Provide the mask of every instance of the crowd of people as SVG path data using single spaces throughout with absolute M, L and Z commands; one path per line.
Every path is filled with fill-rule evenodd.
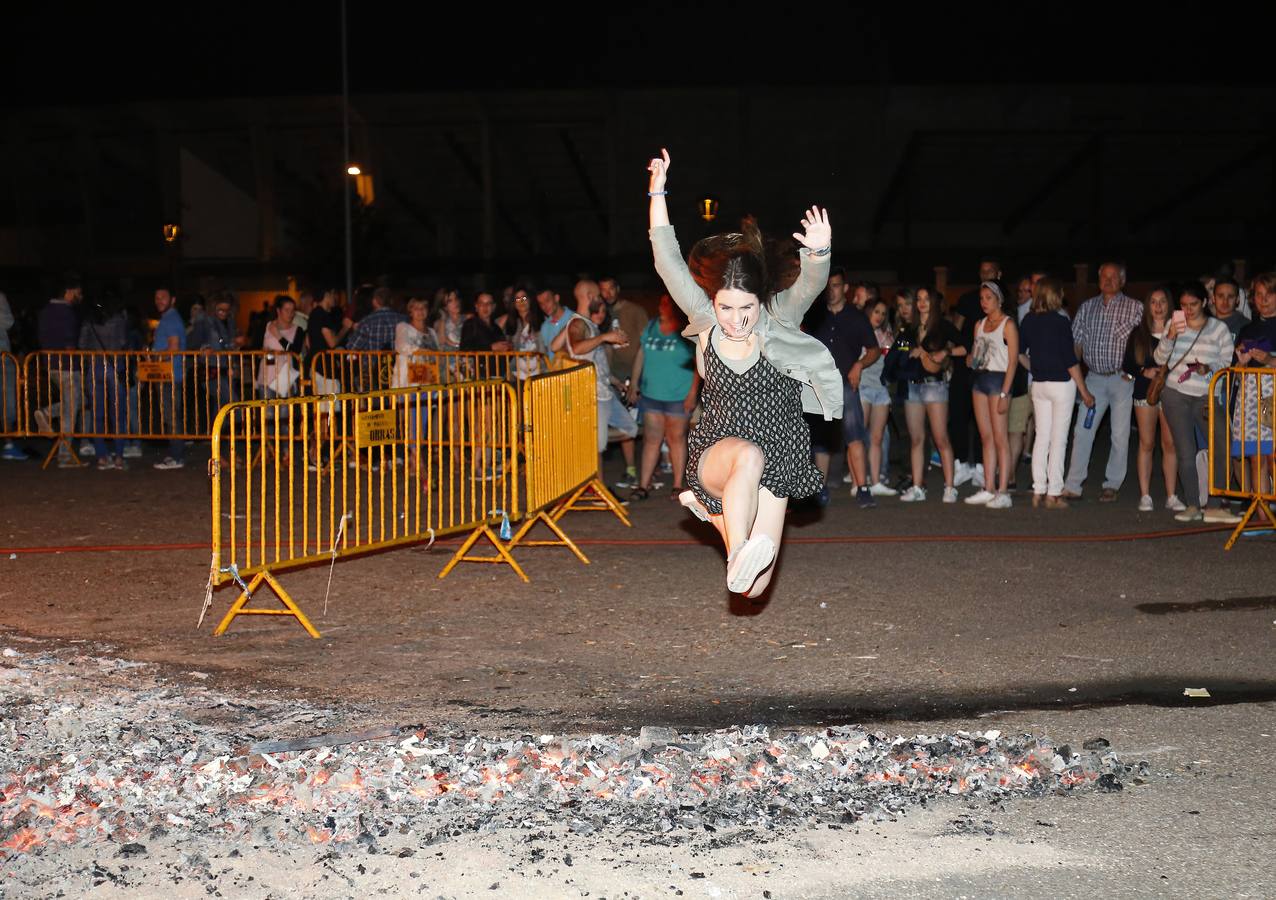
M 1010 508 L 1028 460 L 1032 505 L 1059 510 L 1083 495 L 1098 427 L 1107 416 L 1111 438 L 1097 500 L 1115 502 L 1126 478 L 1132 430 L 1135 434 L 1139 512 L 1163 507 L 1181 521 L 1235 522 L 1236 514 L 1206 491 L 1211 404 L 1219 466 L 1215 480 L 1269 488 L 1273 461 L 1271 405 L 1276 364 L 1276 273 L 1261 274 L 1244 287 L 1228 276 L 1153 288 L 1141 300 L 1126 295 L 1124 266 L 1110 261 L 1099 268 L 1099 294 L 1081 303 L 1069 318 L 1060 281 L 1043 271 L 1028 272 L 1010 287 L 995 259 L 981 262 L 979 287 L 950 301 L 932 286 L 900 287 L 888 298 L 871 282 L 852 282 L 836 267 L 801 328 L 828 348 L 843 381 L 843 417 L 829 421 L 808 414 L 814 462 L 825 480 L 816 501 L 827 505 L 837 475 L 831 462 L 845 456 L 845 483 L 860 507 L 870 509 L 886 497 L 910 503 L 928 500 L 927 469 L 938 470 L 942 502 Z M 80 280 L 70 275 L 40 312 L 26 350 L 276 350 L 253 374 L 254 397 L 282 397 L 296 393 L 302 374 L 290 361 L 295 352 L 307 372 L 316 353 L 337 348 L 396 352 L 391 387 L 414 384 L 411 355 L 420 350 L 525 351 L 543 354 L 552 367 L 567 359 L 590 360 L 597 380 L 599 453 L 618 442 L 626 473 L 615 485 L 631 503 L 648 499 L 669 480 L 674 501 L 683 488 L 689 425 L 699 413 L 700 379 L 684 313 L 665 295 L 652 318 L 642 305 L 623 297 L 617 278 L 581 278 L 569 291 L 520 285 L 467 297 L 446 287 L 427 297 L 366 286 L 351 300 L 339 288 L 279 296 L 240 332 L 234 295 L 181 298 L 161 287 L 140 317 L 109 292 L 87 303 Z M 67 366 L 51 373 L 60 403 L 33 412 L 39 431 L 72 434 L 78 414 L 95 432 L 125 434 L 138 431 L 127 375 Z M 97 457 L 99 469 L 122 468 L 142 453 L 138 441 L 98 439 L 81 443 L 80 455 Z M 1211 375 L 1232 365 L 1273 368 L 1273 376 L 1238 378 L 1209 394 Z M 0 408 L 10 430 L 17 415 L 16 372 L 4 371 Z M 184 444 L 174 439 L 154 467 L 172 470 L 184 466 Z M 0 293 L 0 351 L 8 350 L 15 317 Z M 179 389 L 158 410 L 167 429 L 181 419 Z M 522 379 L 540 373 L 541 363 L 530 357 L 517 360 L 511 376 Z M 209 390 L 231 398 L 230 371 L 220 371 Z M 27 452 L 12 438 L 0 450 L 5 460 L 26 459 Z M 59 466 L 76 466 L 68 440 L 60 447 Z

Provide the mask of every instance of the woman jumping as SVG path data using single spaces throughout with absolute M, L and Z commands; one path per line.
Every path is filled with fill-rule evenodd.
M 672 297 L 690 319 L 684 335 L 695 342 L 697 367 L 703 378 L 702 418 L 689 434 L 686 481 L 690 489 L 679 498 L 695 516 L 716 526 L 727 548 L 727 583 L 729 590 L 756 598 L 769 584 L 781 541 L 788 498 L 817 494 L 824 479 L 811 460 L 810 437 L 802 412 L 821 413 L 826 420 L 842 417 L 842 380 L 830 352 L 819 341 L 798 330 L 805 312 L 826 286 L 831 252 L 831 230 L 826 211 L 814 206 L 802 218 L 804 233 L 792 235 L 799 244 L 800 270 L 794 278 L 791 252 L 770 253 L 754 220 L 746 218 L 741 233 L 718 234 L 698 241 L 684 263 L 668 215 L 665 184 L 671 157 L 662 148 L 662 157 L 649 162 L 650 232 L 656 269 Z

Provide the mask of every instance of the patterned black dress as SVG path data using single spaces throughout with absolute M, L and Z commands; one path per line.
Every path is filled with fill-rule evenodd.
M 688 435 L 687 485 L 711 514 L 722 514 L 721 502 L 708 494 L 697 477 L 701 455 L 723 438 L 736 437 L 750 441 L 760 447 L 766 457 L 760 484 L 777 497 L 805 497 L 819 492 L 824 483 L 823 477 L 811 460 L 810 433 L 802 414 L 801 383 L 781 374 L 760 352 L 752 366 L 743 373 L 735 372 L 718 356 L 712 335 L 704 342 L 704 381 L 701 396 L 702 416 Z

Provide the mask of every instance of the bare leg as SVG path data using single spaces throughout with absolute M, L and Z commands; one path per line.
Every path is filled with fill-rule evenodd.
M 997 457 L 997 448 L 995 442 L 991 408 L 992 400 L 989 396 L 972 390 L 972 405 L 982 446 L 982 460 L 984 471 L 984 490 L 996 493 Z
M 910 440 L 910 459 L 913 484 L 919 488 L 924 486 L 923 475 L 925 428 L 926 418 L 926 405 L 919 403 L 905 403 L 905 414 Z
M 863 441 L 853 441 L 848 444 L 846 449 L 848 469 L 851 473 L 857 488 L 870 485 L 866 478 L 866 455 Z
M 705 491 L 722 502 L 725 536 L 729 558 L 749 537 L 757 512 L 759 485 L 765 460 L 762 450 L 751 442 L 739 438 L 729 437 L 718 441 L 700 457 L 698 478 Z
M 871 478 L 871 485 L 876 485 L 880 478 L 882 465 L 883 447 L 883 439 L 889 416 L 890 406 L 871 406 L 868 418 L 870 429 L 870 450 L 869 454 Z
M 1137 461 L 1137 471 L 1141 497 L 1150 495 L 1150 484 L 1156 443 L 1160 427 L 1158 422 L 1159 410 L 1154 407 L 1135 407 L 1135 414 L 1138 425 L 1139 443 Z
M 823 477 L 823 481 L 827 484 L 831 458 L 830 453 L 816 450 L 812 455 L 814 464 Z
M 1005 494 L 1008 489 L 1009 478 L 1011 473 L 1008 425 L 1008 412 L 1000 412 L 998 408 L 998 401 L 989 397 L 988 403 L 992 424 L 997 462 L 997 481 L 999 493 Z
M 1168 421 L 1165 416 L 1163 408 L 1159 408 L 1160 439 L 1162 454 L 1163 470 L 1167 497 L 1176 494 L 1176 485 L 1178 476 L 1177 463 L 1177 455 Z
M 687 441 L 688 419 L 675 416 L 665 416 L 664 432 L 668 448 L 669 458 L 673 473 L 673 489 L 677 491 L 682 490 L 687 454 Z
M 620 440 L 623 459 L 627 470 L 634 468 L 635 458 L 635 440 L 631 438 Z
M 954 454 L 947 431 L 948 403 L 925 403 L 925 409 L 930 425 L 932 438 L 940 455 L 945 487 L 952 487 L 954 477 Z
M 645 412 L 643 420 L 643 444 L 639 486 L 649 490 L 656 466 L 659 460 L 661 440 L 666 428 L 665 417 L 662 413 Z M 681 471 L 675 470 L 675 485 L 681 480 Z M 685 438 L 684 440 L 684 458 L 685 456 Z
M 775 548 L 775 559 L 778 559 L 788 499 L 775 497 L 767 488 L 759 488 L 756 518 L 751 536 L 765 535 L 771 539 Z M 765 591 L 775 570 L 774 561 L 771 566 L 760 573 L 750 589 L 744 595 L 754 599 Z

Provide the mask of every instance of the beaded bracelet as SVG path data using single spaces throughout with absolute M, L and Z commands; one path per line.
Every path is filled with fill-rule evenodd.
M 649 191 L 648 194 L 649 197 L 662 196 L 666 196 L 668 192 L 663 190 L 661 191 L 654 191 L 656 192 Z

